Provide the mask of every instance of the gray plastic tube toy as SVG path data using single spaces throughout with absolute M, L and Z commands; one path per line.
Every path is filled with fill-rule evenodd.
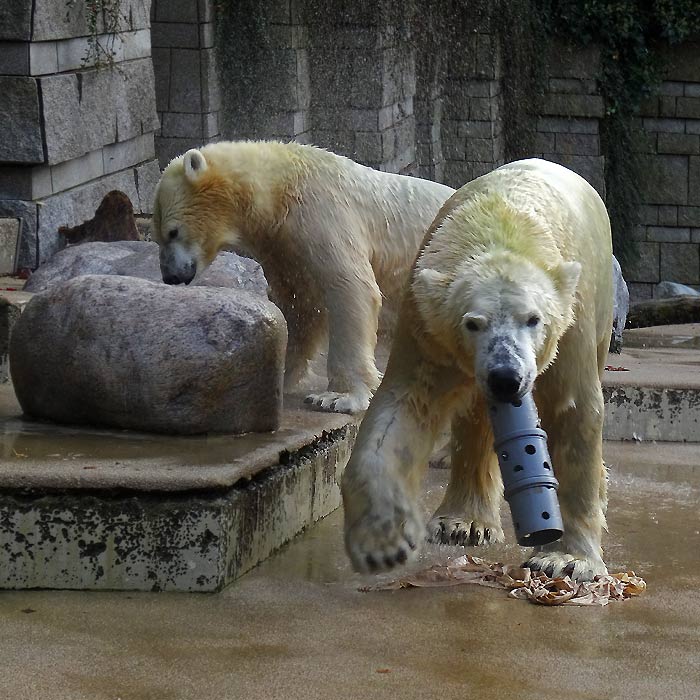
M 513 403 L 499 402 L 490 405 L 489 410 L 495 441 L 494 445 L 498 458 L 504 485 L 504 494 L 509 505 L 518 543 L 524 546 L 542 545 L 558 540 L 563 534 L 563 526 L 557 496 L 558 483 L 554 475 L 547 446 L 547 435 L 539 426 L 539 420 L 532 394 L 529 393 Z

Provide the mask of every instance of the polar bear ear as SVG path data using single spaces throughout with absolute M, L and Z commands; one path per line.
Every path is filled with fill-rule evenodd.
M 206 160 L 199 150 L 195 149 L 190 149 L 184 154 L 183 158 L 186 178 L 191 182 L 196 182 L 206 170 L 208 166 Z
M 445 274 L 430 268 L 425 268 L 416 272 L 412 285 L 415 296 L 421 301 L 424 300 L 440 304 L 450 283 L 450 278 Z
M 582 268 L 580 262 L 563 262 L 555 269 L 555 278 L 558 290 L 566 297 L 572 297 L 575 293 L 579 281 Z

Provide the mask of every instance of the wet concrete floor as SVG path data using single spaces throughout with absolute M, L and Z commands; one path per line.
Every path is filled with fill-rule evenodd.
M 352 574 L 342 548 L 342 512 L 334 513 L 222 593 L 214 595 L 57 592 L 40 591 L 0 592 L 0 697 L 15 700 L 164 700 L 363 698 L 421 699 L 565 697 L 575 699 L 694 699 L 700 698 L 700 598 L 697 588 L 700 554 L 700 448 L 696 445 L 647 445 L 607 444 L 606 453 L 612 472 L 606 558 L 612 570 L 633 569 L 647 580 L 648 590 L 642 597 L 600 608 L 547 608 L 508 598 L 505 591 L 475 586 L 365 593 L 356 589 L 370 580 Z M 513 544 L 479 550 L 486 559 L 518 563 L 525 552 Z M 430 470 L 426 507 L 439 501 L 448 472 Z M 459 548 L 431 547 L 418 566 L 439 562 Z

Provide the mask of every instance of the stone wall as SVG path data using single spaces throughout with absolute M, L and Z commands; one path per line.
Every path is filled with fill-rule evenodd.
M 23 267 L 36 267 L 63 245 L 57 230 L 60 225 L 75 225 L 91 217 L 104 194 L 113 189 L 123 190 L 131 199 L 137 212 L 150 213 L 153 189 L 160 173 L 154 158 L 154 131 L 158 126 L 154 95 L 154 80 L 151 60 L 149 16 L 150 0 L 122 0 L 118 34 L 105 34 L 102 21 L 97 25 L 99 54 L 91 50 L 89 23 L 82 2 L 70 5 L 52 0 L 15 0 L 0 6 L 0 122 L 0 217 L 16 217 L 25 220 L 18 264 Z
M 653 296 L 656 282 L 667 280 L 677 282 L 700 289 L 700 41 L 687 43 L 668 51 L 666 75 L 657 94 L 649 98 L 642 107 L 641 120 L 646 136 L 644 159 L 646 177 L 641 184 L 644 205 L 640 211 L 637 232 L 639 259 L 625 270 L 633 299 L 646 299 Z
M 218 138 L 220 134 L 219 116 L 221 100 L 214 56 L 213 0 L 153 0 L 151 7 L 151 35 L 157 107 L 160 124 L 155 139 L 157 153 L 162 169 L 174 157 L 193 147 Z
M 492 3 L 475 1 L 461 17 L 449 2 L 427 0 L 419 6 L 390 0 L 336 0 L 330 6 L 317 0 L 268 0 L 250 5 L 265 35 L 265 47 L 257 53 L 258 70 L 255 85 L 245 100 L 226 100 L 226 89 L 237 80 L 235 69 L 221 76 L 222 111 L 218 113 L 217 89 L 212 77 L 211 26 L 213 0 L 156 2 L 154 12 L 154 55 L 159 113 L 164 127 L 156 140 L 161 164 L 199 142 L 220 138 L 273 138 L 315 143 L 377 168 L 428 177 L 457 187 L 514 157 L 505 135 L 506 113 L 514 108 L 507 84 L 514 59 L 495 26 Z M 640 257 L 624 269 L 633 300 L 652 296 L 656 284 L 663 278 L 700 287 L 700 44 L 689 41 L 664 55 L 668 71 L 659 93 L 645 103 L 641 122 L 647 134 L 647 181 L 639 184 L 644 200 L 637 232 Z M 605 197 L 604 160 L 600 143 L 600 120 L 604 112 L 597 79 L 601 68 L 597 49 L 558 45 L 546 57 L 547 74 L 541 77 L 546 92 L 531 126 L 532 142 L 515 149 L 520 155 L 545 157 L 581 173 Z M 226 37 L 237 41 L 235 26 Z

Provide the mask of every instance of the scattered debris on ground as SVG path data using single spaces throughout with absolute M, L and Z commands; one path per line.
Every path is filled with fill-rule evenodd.
M 413 573 L 401 578 L 359 589 L 363 591 L 395 590 L 414 587 L 438 587 L 471 584 L 508 589 L 510 596 L 543 605 L 605 605 L 614 600 L 622 600 L 639 595 L 647 589 L 645 581 L 631 572 L 597 576 L 593 582 L 574 582 L 568 576 L 552 578 L 541 572 L 534 572 L 526 568 L 486 562 L 482 559 L 467 555 L 448 560 L 445 565 L 434 565 L 428 569 Z

